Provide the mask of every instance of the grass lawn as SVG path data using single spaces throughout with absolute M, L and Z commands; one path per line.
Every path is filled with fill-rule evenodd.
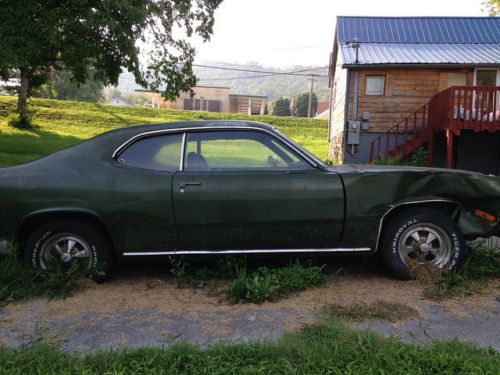
M 356 331 L 340 321 L 330 321 L 306 327 L 301 332 L 288 334 L 276 342 L 264 342 L 218 345 L 203 349 L 187 344 L 177 344 L 167 349 L 154 348 L 126 349 L 88 354 L 84 356 L 59 351 L 56 345 L 38 343 L 15 350 L 0 347 L 0 373 L 5 374 L 189 374 L 397 374 L 497 374 L 500 367 L 500 355 L 491 349 L 484 349 L 456 340 L 434 343 L 426 348 L 415 344 L 403 344 L 392 338 L 385 338 L 371 331 Z
M 106 131 L 125 126 L 145 123 L 198 120 L 221 119 L 234 119 L 260 121 L 273 125 L 313 153 L 321 159 L 326 159 L 328 147 L 327 136 L 327 122 L 323 120 L 286 117 L 264 116 L 247 116 L 236 114 L 156 109 L 137 107 L 124 107 L 69 101 L 61 101 L 38 99 L 30 99 L 30 109 L 33 114 L 34 130 L 19 130 L 6 125 L 2 120 L 15 111 L 16 98 L 3 96 L 0 100 L 0 166 L 10 165 L 27 161 L 46 155 L 75 143 Z

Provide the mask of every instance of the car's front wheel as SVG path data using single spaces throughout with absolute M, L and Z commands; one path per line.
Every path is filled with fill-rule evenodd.
M 102 281 L 105 275 L 105 271 L 109 263 L 109 246 L 106 238 L 97 227 L 84 220 L 55 220 L 42 224 L 31 233 L 25 243 L 24 252 L 24 260 L 27 265 L 50 272 L 75 273 L 87 274 L 96 281 Z
M 412 273 L 411 263 L 418 265 L 426 265 L 444 270 L 454 271 L 460 266 L 465 254 L 465 243 L 460 229 L 453 220 L 441 212 L 433 209 L 425 208 L 416 208 L 409 210 L 404 210 L 394 215 L 384 227 L 381 244 L 381 253 L 383 261 L 395 276 L 404 280 L 409 280 L 415 277 Z

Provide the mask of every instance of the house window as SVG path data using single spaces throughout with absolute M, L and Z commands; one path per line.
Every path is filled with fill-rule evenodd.
M 479 86 L 495 86 L 497 81 L 497 71 L 495 70 L 476 70 L 476 85 Z
M 184 99 L 184 109 L 187 110 L 201 110 L 213 112 L 220 112 L 221 105 L 221 101 L 217 100 L 197 99 Z
M 384 95 L 385 87 L 385 76 L 367 76 L 366 79 L 366 95 Z

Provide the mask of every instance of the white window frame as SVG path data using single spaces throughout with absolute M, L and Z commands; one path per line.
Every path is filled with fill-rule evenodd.
M 370 96 L 381 96 L 385 95 L 386 77 L 385 75 L 366 75 L 365 84 L 365 95 Z M 382 88 L 382 92 L 368 92 L 368 80 L 371 78 L 382 78 L 383 80 Z
M 480 70 L 486 70 L 495 71 L 497 72 L 496 79 L 496 85 L 499 86 L 500 86 L 500 69 L 492 68 L 484 68 L 478 67 L 480 68 L 475 68 L 474 70 L 473 85 L 476 86 L 477 84 L 477 71 Z

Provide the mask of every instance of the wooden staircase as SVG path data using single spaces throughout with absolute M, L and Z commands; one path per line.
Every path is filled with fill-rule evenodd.
M 371 163 L 380 158 L 387 158 L 404 157 L 423 145 L 428 145 L 428 163 L 431 167 L 432 159 L 432 145 L 435 132 L 445 131 L 447 143 L 447 165 L 450 169 L 453 164 L 452 153 L 454 136 L 459 136 L 462 130 L 472 130 L 476 132 L 485 131 L 493 132 L 500 131 L 500 86 L 453 86 L 434 95 L 428 102 L 371 142 L 369 162 Z

